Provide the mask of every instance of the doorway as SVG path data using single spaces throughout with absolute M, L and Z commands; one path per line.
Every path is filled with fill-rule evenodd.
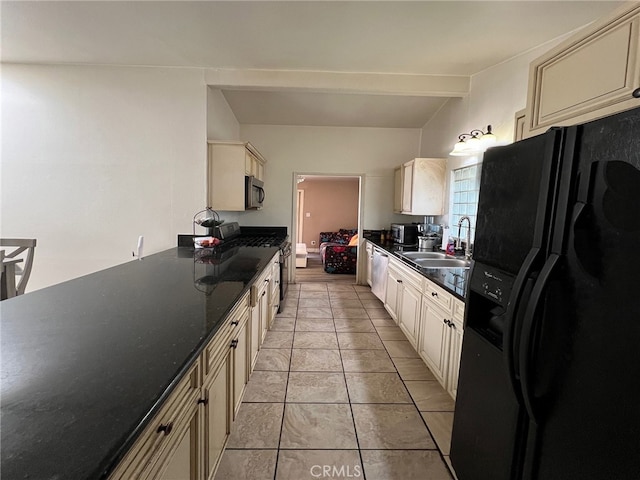
M 293 181 L 293 199 L 292 238 L 296 238 L 296 242 L 305 244 L 307 252 L 307 267 L 292 269 L 291 283 L 314 282 L 340 282 L 357 283 L 358 275 L 358 263 L 357 259 L 355 274 L 325 273 L 320 250 L 320 232 L 337 232 L 341 229 L 346 230 L 355 230 L 359 235 L 362 229 L 362 198 L 364 175 L 325 174 L 294 172 Z M 360 257 L 359 247 L 356 256 Z

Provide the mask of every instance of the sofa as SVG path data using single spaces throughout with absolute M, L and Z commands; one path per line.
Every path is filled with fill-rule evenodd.
M 323 264 L 325 272 L 339 274 L 355 274 L 356 272 L 358 241 L 357 229 L 341 229 L 337 232 L 320 232 L 320 254 Z

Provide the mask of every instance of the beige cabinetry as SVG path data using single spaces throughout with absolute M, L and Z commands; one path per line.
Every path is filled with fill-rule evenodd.
M 421 322 L 418 340 L 418 353 L 445 389 L 455 398 L 457 391 L 458 375 L 463 332 L 464 303 L 442 288 L 427 280 L 425 285 L 421 315 Z
M 245 176 L 254 176 L 263 181 L 264 179 L 265 160 L 257 150 L 250 143 L 232 142 L 208 142 L 207 182 L 207 205 L 216 210 L 225 211 L 245 211 Z
M 243 396 L 256 356 L 272 317 L 276 312 L 279 299 L 279 257 L 276 253 L 250 290 L 235 305 L 210 342 L 180 381 L 133 446 L 110 476 L 110 480 L 150 479 L 157 480 L 212 480 Z M 258 294 L 261 301 L 253 304 Z
M 203 389 L 204 413 L 204 447 L 205 451 L 203 459 L 204 478 L 208 480 L 213 477 L 218 461 L 222 454 L 231 426 L 231 406 L 230 393 L 231 350 L 225 350 L 226 354 L 222 358 L 218 368 L 209 375 L 204 383 Z
M 394 200 L 393 211 L 396 213 L 402 213 L 403 197 L 403 188 L 402 190 L 403 182 L 403 176 L 402 165 L 394 169 Z
M 392 257 L 389 257 L 389 265 L 387 270 L 386 287 L 384 301 L 384 306 L 387 311 L 393 320 L 398 324 L 398 307 L 401 289 L 399 283 L 400 275 L 398 269 L 393 267 L 398 263 L 393 261 Z
M 200 453 L 198 441 L 199 431 L 199 411 L 201 361 L 194 363 L 156 414 L 139 438 L 109 478 L 113 480 L 148 479 L 167 478 L 164 472 L 178 472 L 184 480 L 198 479 Z
M 270 261 L 267 267 L 254 283 L 251 289 L 251 315 L 253 323 L 251 337 L 251 365 L 255 364 L 255 358 L 258 352 L 258 347 L 262 342 L 276 315 L 279 305 L 279 285 L 280 281 L 279 264 L 279 254 L 275 254 Z
M 387 291 L 385 297 L 385 307 L 389 313 L 403 331 L 410 343 L 416 348 L 419 323 L 421 311 L 422 293 L 424 279 L 421 275 L 407 267 L 400 261 L 390 258 L 387 280 Z
M 280 304 L 280 274 L 279 253 L 271 261 L 271 276 L 269 284 L 269 315 L 268 324 L 270 329 L 272 326 Z
M 438 158 L 415 158 L 394 171 L 395 190 L 394 195 L 394 210 L 404 214 L 417 215 L 443 215 L 446 160 Z
M 531 63 L 524 135 L 528 137 L 544 132 L 551 126 L 561 126 L 581 123 L 635 107 L 640 105 L 640 4 L 626 5 L 609 16 L 592 24 Z

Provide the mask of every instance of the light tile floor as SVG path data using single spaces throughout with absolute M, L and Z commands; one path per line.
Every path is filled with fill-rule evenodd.
M 302 283 L 290 286 L 283 308 L 265 339 L 216 475 L 216 480 L 289 480 L 353 478 L 371 480 L 451 480 L 449 454 L 454 402 L 442 388 L 368 287 L 345 284 L 319 283 Z

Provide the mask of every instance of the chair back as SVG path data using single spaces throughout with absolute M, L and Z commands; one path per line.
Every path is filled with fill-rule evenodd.
M 2 260 L 14 259 L 24 253 L 24 263 L 22 264 L 20 269 L 16 269 L 16 276 L 20 276 L 20 280 L 16 282 L 16 290 L 15 295 L 19 295 L 24 294 L 31 272 L 33 264 L 34 252 L 36 244 L 36 239 L 18 239 L 2 238 L 0 241 L 0 247 L 3 247 L 2 254 Z M 7 253 L 6 247 L 15 248 Z

